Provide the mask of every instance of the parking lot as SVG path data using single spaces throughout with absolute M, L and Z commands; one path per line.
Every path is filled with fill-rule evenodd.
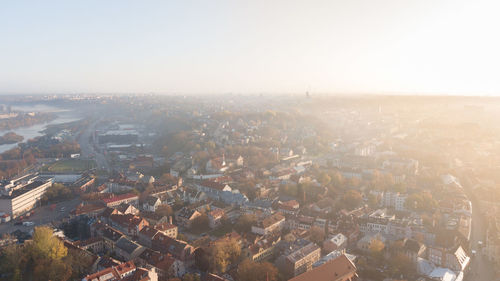
M 77 198 L 72 200 L 60 202 L 55 204 L 56 208 L 53 210 L 51 209 L 51 205 L 40 207 L 34 209 L 35 214 L 23 220 L 33 222 L 33 226 L 16 225 L 14 224 L 16 220 L 1 224 L 0 225 L 0 236 L 6 233 L 10 233 L 18 229 L 22 231 L 30 232 L 34 227 L 41 225 L 47 224 L 60 221 L 64 218 L 69 216 L 69 212 L 71 212 L 81 201 Z M 61 208 L 64 208 L 64 211 L 61 211 Z

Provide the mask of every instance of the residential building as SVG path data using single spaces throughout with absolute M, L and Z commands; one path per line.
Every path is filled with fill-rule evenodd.
M 285 218 L 282 214 L 278 212 L 258 221 L 256 225 L 252 225 L 251 229 L 252 233 L 258 234 L 261 235 L 267 235 L 274 232 L 281 231 L 281 230 L 284 226 L 285 222 Z
M 344 255 L 340 256 L 327 262 L 311 270 L 301 274 L 293 278 L 289 279 L 289 281 L 312 281 L 310 280 L 319 281 L 354 281 L 359 280 L 356 267 L 352 261 Z

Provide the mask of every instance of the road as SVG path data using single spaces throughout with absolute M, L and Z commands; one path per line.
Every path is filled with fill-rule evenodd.
M 30 221 L 35 224 L 32 226 L 14 225 L 13 221 L 1 224 L 0 225 L 0 236 L 6 233 L 10 233 L 18 229 L 22 231 L 28 232 L 32 230 L 35 226 L 43 225 L 62 220 L 63 218 L 68 217 L 70 212 L 81 202 L 79 198 L 76 198 L 69 201 L 64 201 L 56 204 L 56 209 L 51 211 L 50 205 L 39 207 L 34 209 L 35 212 L 36 213 L 23 221 Z M 60 209 L 64 206 L 65 211 L 61 213 Z
M 91 124 L 83 131 L 78 140 L 78 142 L 80 145 L 81 153 L 81 157 L 84 158 L 95 159 L 96 163 L 97 163 L 98 169 L 103 169 L 109 172 L 112 170 L 105 156 L 94 149 L 94 143 L 92 142 L 90 137 L 95 130 L 95 126 L 100 121 L 96 121 Z
M 487 222 L 482 214 L 481 207 L 478 202 L 470 191 L 467 195 L 472 203 L 472 226 L 471 237 L 470 241 L 471 249 L 476 251 L 476 256 L 472 257 L 471 266 L 470 272 L 466 276 L 465 281 L 495 281 L 495 276 L 494 265 L 488 261 L 486 257 L 484 257 L 480 248 L 477 241 L 485 242 L 486 236 Z

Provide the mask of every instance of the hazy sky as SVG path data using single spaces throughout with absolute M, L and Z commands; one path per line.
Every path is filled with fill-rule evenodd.
M 165 1 L 86 0 L 38 1 L 3 1 L 0 6 L 0 93 L 154 92 L 159 93 L 302 93 L 342 93 L 351 92 L 374 93 L 397 93 L 500 94 L 500 2 L 495 0 L 449 0 L 363 0 L 295 1 L 291 0 Z

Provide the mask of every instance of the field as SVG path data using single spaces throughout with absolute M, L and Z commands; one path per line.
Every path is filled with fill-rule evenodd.
M 96 167 L 96 165 L 95 161 L 91 160 L 69 159 L 63 159 L 65 160 L 60 160 L 51 165 L 46 168 L 48 172 L 61 173 L 75 172 L 78 173 L 83 172 Z

